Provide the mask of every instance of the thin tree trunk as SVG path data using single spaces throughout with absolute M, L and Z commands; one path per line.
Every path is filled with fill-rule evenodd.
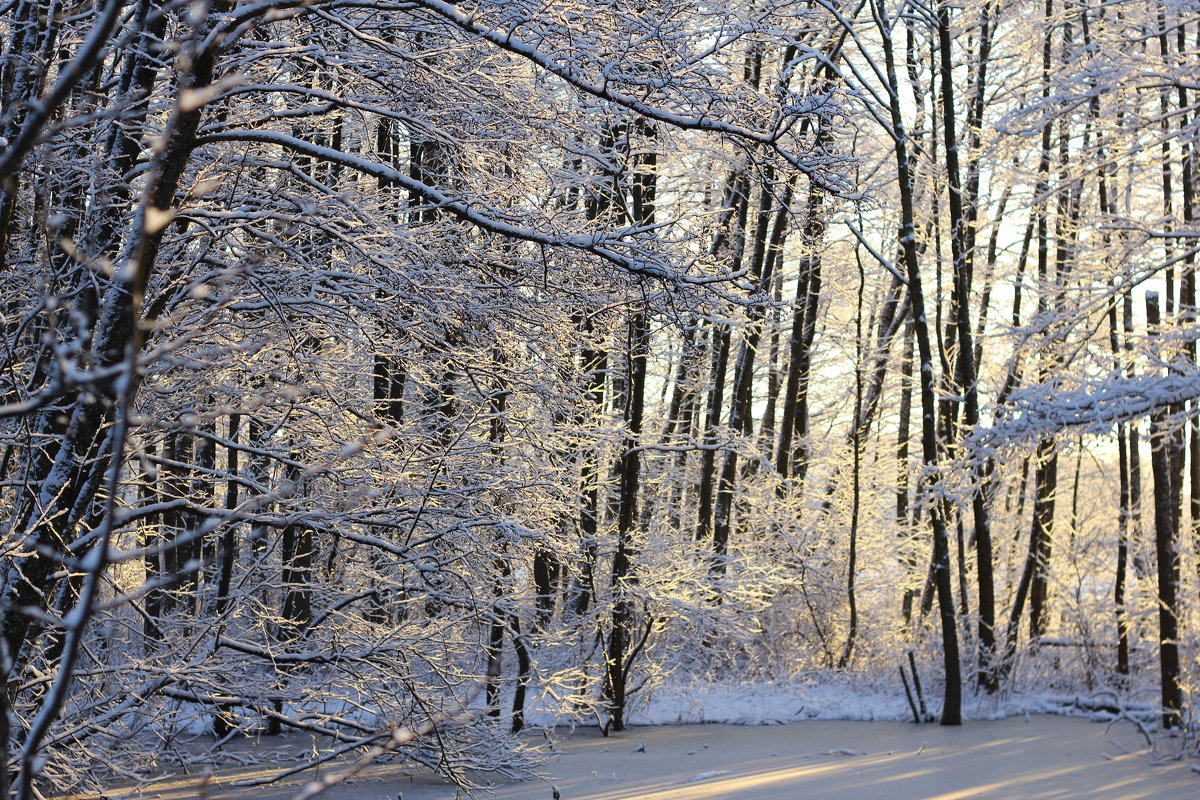
M 161 624 L 163 609 L 163 588 L 156 583 L 164 573 L 161 550 L 151 549 L 160 547 L 162 535 L 162 514 L 154 514 L 146 517 L 142 523 L 141 545 L 147 550 L 143 563 L 148 587 L 143 604 L 143 636 L 144 650 L 149 653 L 160 645 L 163 639 Z M 150 444 L 146 447 L 145 456 L 148 469 L 139 488 L 139 499 L 144 507 L 159 502 L 161 497 L 158 485 L 161 467 L 156 464 L 156 445 Z
M 1179 119 L 1180 173 L 1181 207 L 1184 230 L 1195 230 L 1197 218 L 1196 207 L 1196 170 L 1197 156 L 1193 130 L 1198 118 L 1197 112 L 1188 102 L 1195 102 L 1196 94 L 1189 95 L 1189 88 L 1183 81 L 1176 81 L 1177 111 Z M 1187 447 L 1191 454 L 1187 479 L 1192 540 L 1195 551 L 1200 556 L 1200 419 L 1192 412 L 1186 425 Z M 1193 326 L 1197 323 L 1196 253 L 1194 247 L 1186 246 L 1183 255 L 1180 294 L 1180 316 L 1183 324 Z M 1197 364 L 1200 346 L 1192 337 L 1183 345 L 1183 358 L 1192 365 Z M 1181 18 L 1176 31 L 1176 49 L 1178 54 L 1189 54 L 1186 38 L 1186 25 Z M 1200 407 L 1200 402 L 1192 400 L 1193 412 Z M 1178 457 L 1182 461 L 1185 451 L 1181 446 Z M 1182 516 L 1182 502 L 1178 513 Z M 1196 568 L 1200 571 L 1200 557 Z M 1196 33 L 1200 38 L 1200 25 Z
M 1113 595 L 1118 640 L 1117 653 L 1117 672 L 1122 675 L 1129 675 L 1129 626 L 1126 607 L 1126 582 L 1128 567 L 1129 537 L 1130 522 L 1132 514 L 1128 425 L 1123 422 L 1117 425 L 1119 494 L 1117 559 Z M 1113 355 L 1114 374 L 1122 375 L 1125 371 L 1119 341 L 1119 331 L 1117 307 L 1121 298 L 1114 294 L 1108 313 L 1110 347 Z M 1102 180 L 1102 202 L 1107 199 Z
M 838 662 L 839 669 L 845 669 L 851 661 L 858 632 L 858 611 L 856 586 L 859 520 L 861 501 L 861 465 L 863 445 L 861 427 L 856 424 L 852 433 L 852 488 L 849 539 L 847 559 L 847 601 L 849 616 L 846 641 Z M 856 295 L 856 316 L 855 391 L 854 420 L 860 420 L 863 410 L 863 297 L 866 279 L 861 260 L 856 254 L 856 263 L 858 267 L 859 279 Z
M 1151 416 L 1150 433 L 1151 458 L 1154 481 L 1155 541 L 1158 581 L 1159 631 L 1162 723 L 1164 728 L 1173 728 L 1181 724 L 1183 704 L 1179 647 L 1178 587 L 1180 578 L 1180 567 L 1177 546 L 1177 494 L 1172 484 L 1179 476 L 1172 466 L 1175 437 L 1170 433 L 1169 409 L 1161 408 Z M 1149 336 L 1162 336 L 1158 293 L 1146 292 L 1146 314 Z
M 808 392 L 811 378 L 812 348 L 816 333 L 821 301 L 822 269 L 821 249 L 825 231 L 824 188 L 814 183 L 809 188 L 805 207 L 802 246 L 796 300 L 789 343 L 789 365 L 786 383 L 778 449 L 776 456 L 776 469 L 782 479 L 781 492 L 789 479 L 794 479 L 796 495 L 802 489 L 808 466 L 809 440 Z
M 767 358 L 766 406 L 763 413 L 760 425 L 758 449 L 770 456 L 774 450 L 782 369 L 779 362 L 782 354 L 780 330 L 782 295 L 782 271 L 778 269 L 778 256 L 772 255 L 772 307 L 769 317 L 770 334 Z
M 526 697 L 532 674 L 532 660 L 529 646 L 521 630 L 520 619 L 515 613 L 508 617 L 510 631 L 515 653 L 517 657 L 517 680 L 514 692 L 510 731 L 515 734 L 520 733 L 525 728 L 525 707 Z
M 1039 442 L 1035 458 L 1035 489 L 1031 543 L 1027 568 L 1031 571 L 1029 584 L 1030 636 L 1035 640 L 1045 634 L 1048 617 L 1045 612 L 1049 580 L 1049 563 L 1053 533 L 1057 476 L 1057 450 L 1052 439 Z M 1052 123 L 1043 123 L 1035 198 L 1038 203 L 1037 228 L 1037 247 L 1038 275 L 1042 285 L 1039 301 L 1039 315 L 1049 311 L 1048 284 L 1050 278 L 1049 259 L 1049 232 L 1046 195 L 1048 191 L 1052 134 Z M 1042 98 L 1048 100 L 1051 90 L 1052 41 L 1051 36 L 1054 7 L 1053 0 L 1046 0 L 1044 7 L 1045 30 L 1042 51 Z M 1049 371 L 1049 357 L 1045 357 L 1041 377 L 1045 378 Z
M 698 489 L 698 515 L 695 538 L 697 542 L 706 543 L 713 537 L 715 522 L 714 496 L 717 489 L 716 456 L 731 341 L 731 331 L 726 323 L 712 322 L 712 357 Z M 731 252 L 731 270 L 739 269 L 742 262 L 745 229 L 747 222 L 750 188 L 748 175 L 743 169 L 730 178 L 730 187 L 725 199 L 729 211 L 712 249 L 714 254 L 721 251 L 728 241 Z
M 606 648 L 604 694 L 614 731 L 624 731 L 628 683 L 631 662 L 632 628 L 636 611 L 634 600 L 630 595 L 633 582 L 634 528 L 640 483 L 641 464 L 639 447 L 643 422 L 649 331 L 649 318 L 645 307 L 635 312 L 629 323 L 628 404 L 626 411 L 626 437 L 620 463 L 619 508 L 617 522 L 617 542 L 612 564 L 611 581 L 612 595 L 611 627 Z
M 226 490 L 224 502 L 224 508 L 229 515 L 221 538 L 215 608 L 217 615 L 221 616 L 228 610 L 233 569 L 238 553 L 236 534 L 237 528 L 232 516 L 239 503 L 239 455 L 237 447 L 242 417 L 240 413 L 230 413 L 228 423 L 227 439 L 230 443 L 226 451 Z
M 586 447 L 581 455 L 580 482 L 581 501 L 578 525 L 582 551 L 577 582 L 566 605 L 576 617 L 586 614 L 595 596 L 595 572 L 599 530 L 601 470 L 598 451 L 593 447 Z M 608 369 L 608 356 L 605 350 L 592 346 L 591 339 L 594 334 L 591 317 L 585 314 L 580 319 L 581 334 L 587 343 L 580 353 L 580 364 L 585 381 L 584 390 L 585 396 L 596 413 L 602 412 L 605 402 L 606 376 Z
M 911 321 L 906 324 L 904 343 L 902 347 L 901 376 L 896 458 L 897 477 L 896 488 L 896 516 L 902 543 L 903 561 L 908 571 L 902 602 L 902 615 L 906 626 L 912 623 L 913 604 L 919 592 L 912 584 L 918 568 L 916 527 L 910 519 L 909 490 L 909 463 L 911 414 L 912 410 L 914 330 Z
M 619 463 L 619 506 L 617 519 L 616 548 L 613 556 L 611 578 L 612 601 L 611 624 L 606 650 L 603 695 L 609 711 L 612 730 L 624 731 L 629 677 L 633 663 L 641 647 L 633 643 L 633 626 L 636 614 L 635 600 L 630 593 L 637 577 L 634 572 L 635 534 L 642 471 L 641 450 L 650 338 L 650 316 L 647 302 L 643 299 L 636 307 L 628 323 L 627 368 L 627 400 L 625 408 L 626 435 Z M 652 146 L 636 157 L 632 188 L 634 222 L 640 225 L 654 224 L 657 196 L 657 156 Z M 647 124 L 640 129 L 652 145 L 655 139 L 655 130 Z
M 924 465 L 930 481 L 936 484 L 939 469 L 937 411 L 934 388 L 933 357 L 915 232 L 914 183 L 908 152 L 908 137 L 904 125 L 896 76 L 894 53 L 890 37 L 884 36 L 883 43 L 888 83 L 892 90 L 889 94 L 891 122 L 896 141 L 894 148 L 901 201 L 901 225 L 900 238 L 908 281 L 909 301 L 917 344 L 922 415 L 922 450 Z M 956 618 L 951 586 L 948 540 L 945 521 L 941 516 L 938 504 L 934 502 L 930 514 L 933 533 L 933 563 L 942 629 L 943 660 L 946 689 L 941 721 L 945 725 L 961 725 L 961 675 Z
M 979 424 L 977 366 L 969 316 L 975 216 L 977 206 L 978 176 L 977 164 L 972 164 L 964 197 L 960 171 L 954 89 L 949 10 L 944 2 L 939 2 L 937 9 L 942 108 L 946 166 L 949 180 L 949 198 L 954 289 L 951 302 L 957 336 L 956 381 L 964 399 L 964 425 L 969 431 Z M 986 497 L 989 474 L 979 463 L 973 469 L 972 510 L 978 570 L 980 667 L 979 684 L 990 694 L 998 689 L 991 664 L 995 656 L 995 616 L 992 542 Z M 990 47 L 989 13 L 992 7 L 990 3 L 985 7 L 977 90 L 968 114 L 970 124 L 978 125 L 986 81 L 987 52 Z M 960 521 L 958 529 L 960 588 L 964 616 L 967 610 L 965 549 Z
M 752 431 L 752 385 L 755 360 L 761 339 L 765 308 L 760 302 L 749 309 L 735 364 L 731 393 L 728 426 L 732 436 L 748 438 Z M 733 501 L 739 453 L 736 443 L 726 451 L 720 475 L 714 513 L 712 552 L 714 574 L 725 573 L 729 540 L 733 524 Z M 773 170 L 767 169 L 752 234 L 753 242 L 749 267 L 751 279 L 757 292 L 763 292 L 771 286 L 770 262 L 767 257 L 771 247 L 772 220 L 779 212 L 773 209 L 774 188 L 771 184 Z M 790 198 L 790 187 L 783 192 L 781 204 L 786 210 Z
M 1128 569 L 1130 524 L 1132 512 L 1131 502 L 1129 436 L 1127 423 L 1121 421 L 1117 426 L 1118 464 L 1118 531 L 1117 554 L 1113 590 L 1114 612 L 1117 636 L 1116 670 L 1119 675 L 1129 675 L 1129 623 L 1126 606 L 1126 588 Z M 1102 166 L 1098 173 L 1098 205 L 1104 226 L 1113 224 L 1117 217 L 1115 197 L 1115 168 L 1109 165 L 1109 156 L 1105 136 L 1099 133 L 1098 159 Z M 1110 281 L 1113 293 L 1108 310 L 1109 343 L 1113 361 L 1113 374 L 1124 375 L 1126 370 L 1120 342 L 1121 335 L 1118 311 L 1123 296 L 1129 297 L 1128 289 L 1120 293 L 1116 277 Z M 1081 18 L 1085 47 L 1092 49 L 1093 39 L 1088 10 L 1084 7 Z M 1089 112 L 1092 120 L 1099 120 L 1101 115 L 1101 92 L 1095 91 L 1089 103 Z M 1106 227 L 1102 234 L 1106 262 L 1110 260 L 1112 238 Z M 1118 126 L 1124 118 L 1124 113 L 1118 112 Z
M 493 564 L 495 572 L 492 578 L 492 606 L 488 619 L 488 626 L 486 703 L 489 715 L 496 718 L 500 717 L 500 679 L 502 675 L 502 658 L 504 634 L 509 615 L 504 608 L 505 583 L 512 571 L 506 545 L 498 535 L 493 542 L 494 552 Z M 489 425 L 489 443 L 492 457 L 499 468 L 503 468 L 504 453 L 502 446 L 506 430 L 505 421 L 505 412 L 507 404 L 507 392 L 499 382 L 487 399 L 491 414 Z M 493 352 L 493 360 L 499 362 L 498 354 Z

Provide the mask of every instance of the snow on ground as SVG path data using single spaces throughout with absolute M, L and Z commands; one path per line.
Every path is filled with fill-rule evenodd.
M 549 756 L 540 779 L 512 783 L 484 774 L 469 777 L 491 788 L 497 800 L 552 800 L 555 787 L 563 800 L 801 800 L 830 798 L 952 800 L 971 797 L 1027 799 L 1168 800 L 1200 797 L 1200 761 L 1170 756 L 1195 751 L 1197 744 L 1160 736 L 1149 750 L 1137 723 L 1102 712 L 1085 719 L 1081 707 L 1122 706 L 1111 693 L 1087 696 L 1011 695 L 1001 699 L 966 699 L 963 727 L 913 724 L 907 702 L 892 686 L 874 685 L 863 676 L 822 674 L 811 681 L 734 685 L 677 685 L 641 695 L 631 710 L 632 729 L 604 738 L 597 729 L 558 719 L 533 702 L 527 742 Z M 113 787 L 107 796 L 171 800 L 282 800 L 293 797 L 312 776 L 309 772 L 269 786 L 239 787 L 234 783 L 268 777 L 325 745 L 296 734 L 233 742 L 222 750 L 226 756 L 263 763 L 221 770 L 204 780 L 197 766 L 137 792 Z M 336 800 L 452 800 L 455 789 L 427 770 L 379 763 L 321 796 Z M 1154 714 L 1144 705 L 1126 712 L 1152 724 Z M 931 714 L 940 712 L 940 697 L 926 690 Z M 202 736 L 189 749 L 206 749 Z
M 1082 719 L 1045 716 L 970 723 L 960 728 L 888 722 L 815 721 L 768 727 L 707 725 L 636 728 L 606 739 L 590 728 L 553 742 L 560 753 L 546 770 L 564 800 L 770 800 L 831 799 L 944 800 L 973 797 L 1020 800 L 1078 799 L 1119 800 L 1194 798 L 1200 795 L 1200 776 L 1181 760 L 1154 767 L 1135 728 L 1121 722 L 1111 728 Z M 527 782 L 497 786 L 496 800 L 551 798 L 552 791 Z M 403 793 L 404 800 L 449 800 L 454 792 L 415 785 Z M 358 798 L 369 798 L 364 784 Z
M 820 672 L 807 679 L 767 683 L 715 684 L 711 683 L 671 684 L 632 698 L 627 718 L 632 725 L 661 725 L 707 723 L 726 723 L 742 725 L 772 725 L 811 720 L 912 721 L 911 709 L 894 682 L 890 684 L 876 683 L 864 674 Z M 968 692 L 964 698 L 963 717 L 967 720 L 999 719 L 1028 713 L 1085 714 L 1088 708 L 1107 706 L 1129 709 L 1111 692 L 1100 691 L 1089 695 L 1009 694 L 999 697 L 975 696 Z M 536 696 L 530 703 L 527 718 L 534 726 L 569 726 L 569 721 L 558 718 L 541 707 Z M 940 687 L 924 689 L 928 713 L 937 715 L 941 709 Z M 1141 702 L 1134 707 L 1149 719 L 1154 714 Z M 594 718 L 584 724 L 596 724 Z
M 545 768 L 546 779 L 499 783 L 494 787 L 496 800 L 552 800 L 556 789 L 563 800 L 865 800 L 954 800 L 977 797 L 999 800 L 1179 800 L 1200 796 L 1200 777 L 1186 760 L 1163 759 L 1148 752 L 1137 730 L 1129 723 L 1099 723 L 1079 718 L 1039 715 L 968 723 L 960 728 L 892 722 L 812 721 L 779 726 L 679 725 L 634 728 L 605 738 L 593 727 L 551 734 L 545 745 L 554 753 Z M 427 773 L 376 764 L 350 784 L 339 785 L 322 796 L 332 800 L 452 800 L 456 790 Z M 230 781 L 265 774 L 258 768 L 223 773 L 203 784 L 198 777 L 179 778 L 150 788 L 134 796 L 164 800 L 280 800 L 294 796 L 303 781 L 250 789 L 232 787 Z
M 838 676 L 823 675 L 819 684 L 792 682 L 716 685 L 675 685 L 661 688 L 644 698 L 635 697 L 629 719 L 633 725 L 652 725 L 698 723 L 728 723 L 742 725 L 770 725 L 818 719 L 835 720 L 911 720 L 911 713 L 903 697 L 895 695 L 895 687 L 874 687 Z

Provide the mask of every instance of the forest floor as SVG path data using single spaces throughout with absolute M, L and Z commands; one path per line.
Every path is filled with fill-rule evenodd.
M 1099 723 L 1080 718 L 1043 715 L 1024 715 L 1000 720 L 970 721 L 958 728 L 885 721 L 868 722 L 816 720 L 785 725 L 743 726 L 722 724 L 637 727 L 604 738 L 595 727 L 559 731 L 545 738 L 552 754 L 542 770 L 546 778 L 491 785 L 496 800 L 551 800 L 556 787 L 562 800 L 787 800 L 817 798 L 956 800 L 962 798 L 1041 800 L 1087 798 L 1094 800 L 1169 800 L 1200 797 L 1200 779 L 1194 759 L 1170 757 L 1185 747 L 1179 740 L 1161 739 L 1151 751 L 1139 731 L 1128 722 Z M 170 800 L 283 800 L 294 796 L 312 776 L 244 789 L 231 784 L 270 774 L 265 767 L 224 770 L 202 781 L 194 775 L 162 781 L 128 796 L 115 789 L 107 796 Z M 328 800 L 450 800 L 457 796 L 454 787 L 425 771 L 378 763 L 357 777 L 320 795 Z

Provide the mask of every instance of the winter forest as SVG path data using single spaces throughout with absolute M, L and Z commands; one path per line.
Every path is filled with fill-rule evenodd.
M 900 687 L 917 676 L 940 723 L 960 724 L 964 699 L 1033 691 L 1073 693 L 1152 708 L 1159 728 L 1190 727 L 1200 673 L 1200 377 L 1197 314 L 1200 5 L 1190 0 L 728 0 L 4 0 L 0 5 L 0 697 L 0 796 L 24 799 L 95 787 L 97 767 L 136 782 L 175 731 L 200 729 L 220 740 L 296 729 L 325 736 L 320 761 L 379 745 L 446 772 L 520 767 L 519 733 L 531 712 L 620 732 L 641 700 L 670 682 L 739 683 L 835 674 Z

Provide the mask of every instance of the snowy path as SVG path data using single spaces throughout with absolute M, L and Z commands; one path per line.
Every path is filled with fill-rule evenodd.
M 592 728 L 554 738 L 557 752 L 545 770 L 565 800 L 808 800 L 885 798 L 889 800 L 958 800 L 962 798 L 1029 800 L 1170 800 L 1200 797 L 1200 777 L 1186 760 L 1156 766 L 1134 729 L 1126 722 L 1111 726 L 1073 718 L 1035 716 L 1028 722 L 1023 718 L 969 723 L 959 729 L 888 722 L 813 721 L 781 726 L 690 725 L 638 728 L 604 739 Z M 343 785 L 321 796 L 336 800 L 451 800 L 454 790 L 432 778 L 381 766 L 352 785 Z M 202 795 L 211 800 L 281 800 L 293 795 L 298 785 L 229 790 L 213 782 Z M 552 800 L 550 784 L 530 781 L 495 786 L 497 800 Z M 198 797 L 195 781 L 151 788 L 143 797 L 176 800 Z

